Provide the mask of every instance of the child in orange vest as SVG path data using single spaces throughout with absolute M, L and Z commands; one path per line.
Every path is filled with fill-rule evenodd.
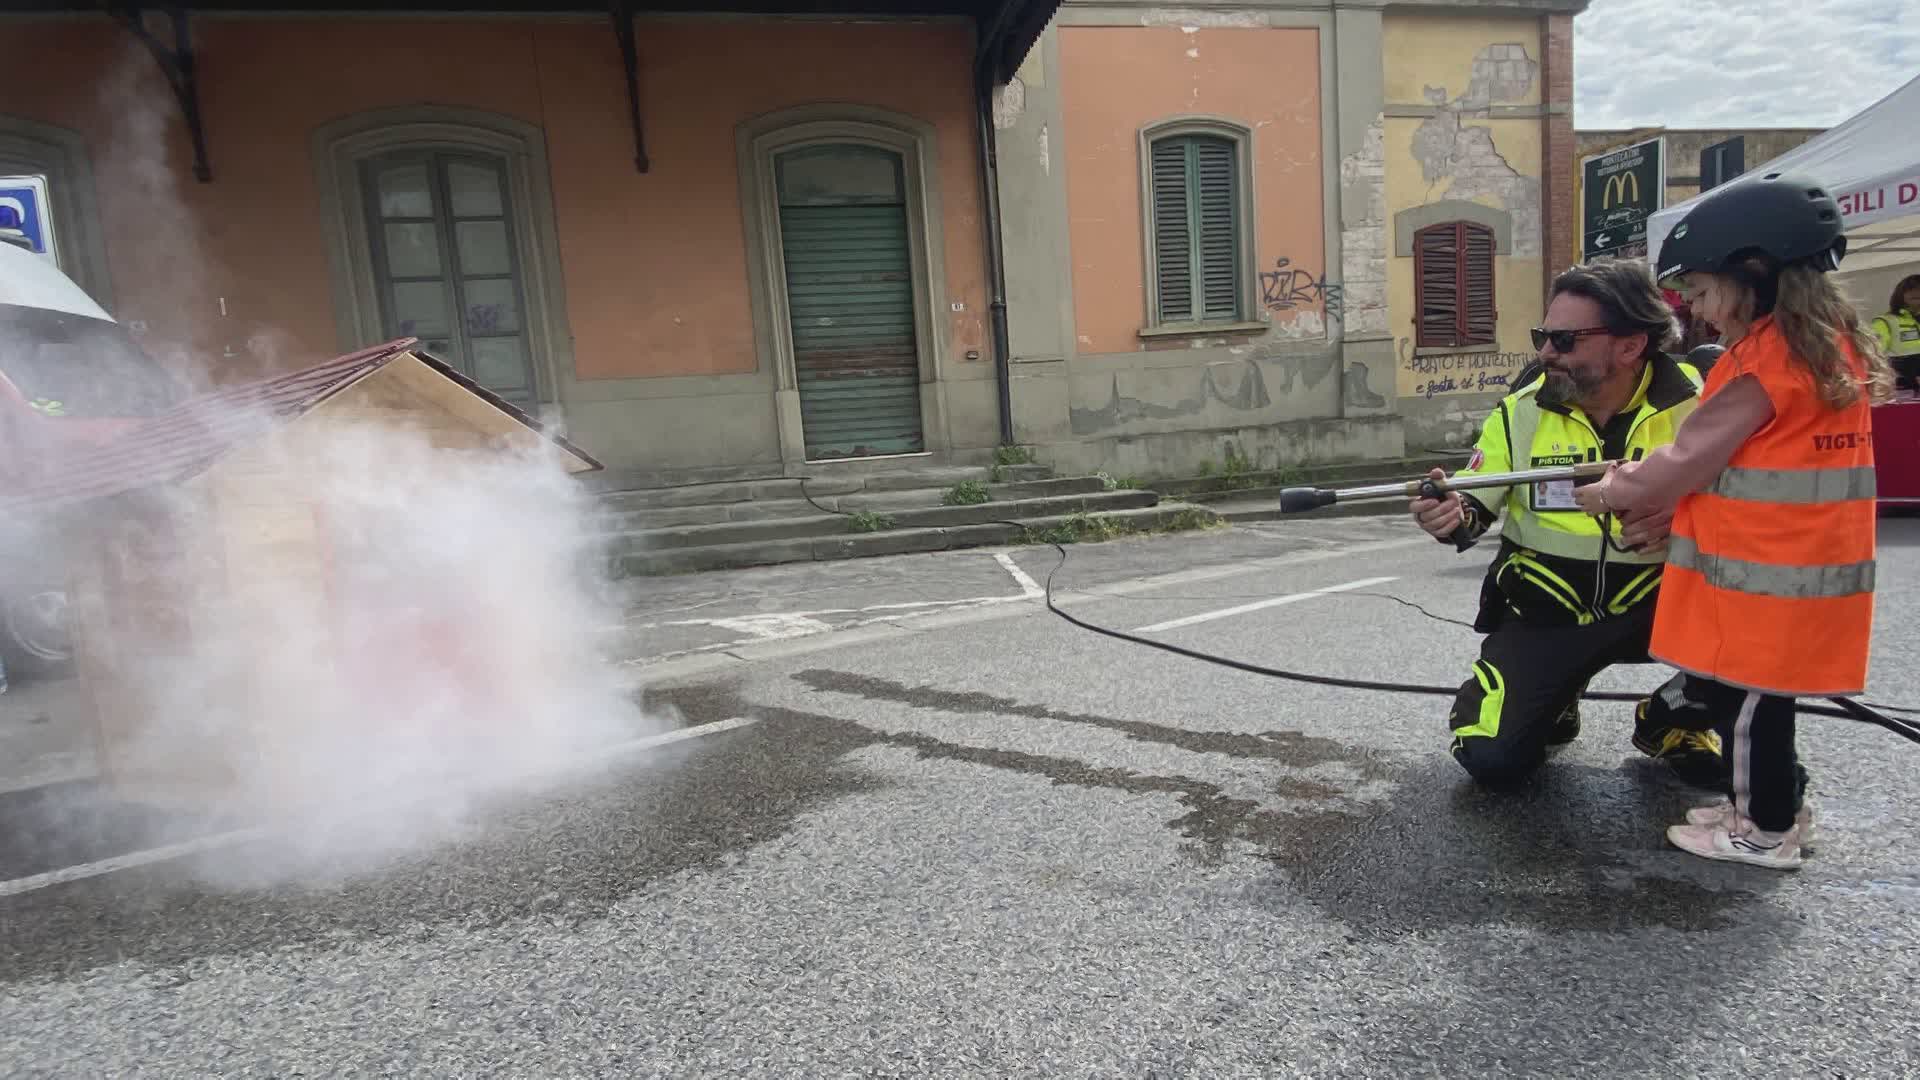
M 1619 515 L 1624 525 L 1673 513 L 1650 653 L 1688 675 L 1689 694 L 1713 711 L 1731 762 L 1728 800 L 1693 810 L 1666 834 L 1677 847 L 1703 857 L 1791 870 L 1799 866 L 1813 826 L 1794 742 L 1795 697 L 1853 695 L 1864 691 L 1872 620 L 1876 514 L 1870 406 L 1892 394 L 1889 365 L 1829 276 L 1846 250 L 1837 203 L 1820 183 L 1802 175 L 1754 174 L 1715 191 L 1674 226 L 1660 252 L 1657 277 L 1677 287 L 1695 312 L 1724 330 L 1730 347 L 1708 375 L 1699 408 L 1684 421 L 1673 442 L 1575 492 L 1588 513 Z

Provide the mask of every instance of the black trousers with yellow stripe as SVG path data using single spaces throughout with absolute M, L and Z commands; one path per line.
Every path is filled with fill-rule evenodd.
M 1598 672 L 1616 664 L 1651 664 L 1648 654 L 1655 605 L 1642 603 L 1627 613 L 1582 625 L 1544 626 L 1515 619 L 1504 620 L 1485 637 L 1471 676 L 1457 693 L 1448 721 L 1453 736 L 1451 754 L 1477 781 L 1494 786 L 1522 781 L 1544 762 L 1556 719 Z

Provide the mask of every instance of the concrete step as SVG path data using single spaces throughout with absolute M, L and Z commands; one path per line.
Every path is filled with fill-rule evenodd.
M 853 520 L 845 514 L 815 512 L 806 516 L 628 531 L 606 535 L 603 542 L 614 551 L 721 546 L 744 543 L 772 543 L 853 533 Z M 935 528 L 982 523 L 998 518 L 1019 521 L 1031 517 L 1135 508 L 1152 505 L 1159 500 L 1155 492 L 1135 490 L 1101 491 L 1097 492 L 956 506 L 935 505 L 888 511 L 889 529 Z
M 1208 508 L 1179 502 L 1164 502 L 1135 508 L 1012 519 L 1020 525 L 991 522 L 797 538 L 775 542 L 731 544 L 656 550 L 636 550 L 621 555 L 613 562 L 616 574 L 645 576 L 790 563 L 936 551 L 1027 542 L 1053 534 L 1064 542 L 1085 542 L 1105 538 L 1108 529 L 1118 534 L 1170 528 L 1210 527 L 1220 521 Z
M 796 475 L 605 492 L 596 498 L 602 509 L 611 512 L 738 503 L 756 500 L 800 499 L 801 482 Z M 944 489 L 967 480 L 993 484 L 993 466 L 953 466 L 893 470 L 886 472 L 829 472 L 808 478 L 805 490 L 817 500 L 824 495 L 844 495 L 865 492 L 897 492 L 921 489 Z M 1050 467 L 1032 464 L 1000 466 L 1000 482 L 1026 482 L 1048 479 L 1052 474 Z
M 805 486 L 813 501 L 802 498 L 756 499 L 746 501 L 614 511 L 603 514 L 599 526 L 605 532 L 619 532 L 815 516 L 822 506 L 831 512 L 868 510 L 887 513 L 939 506 L 950 488 L 920 488 L 897 491 L 862 491 L 845 494 L 821 494 L 811 481 Z M 1003 503 L 1023 499 L 1097 493 L 1107 490 L 1101 478 L 1088 476 L 1047 479 L 986 485 L 991 503 Z

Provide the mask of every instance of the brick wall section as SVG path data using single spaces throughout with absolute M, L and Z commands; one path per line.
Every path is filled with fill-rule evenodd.
M 1573 15 L 1551 14 L 1543 17 L 1543 104 L 1545 108 L 1543 140 L 1542 187 L 1545 222 L 1543 261 L 1543 290 L 1559 270 L 1578 260 L 1575 232 L 1576 213 L 1573 174 L 1576 166 L 1573 106 Z

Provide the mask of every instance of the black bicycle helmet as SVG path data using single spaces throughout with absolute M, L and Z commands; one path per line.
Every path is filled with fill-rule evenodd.
M 1722 345 L 1709 343 L 1697 346 L 1687 354 L 1685 360 L 1703 375 L 1707 374 L 1726 351 Z
M 1823 184 L 1803 173 L 1771 172 L 1745 176 L 1709 193 L 1672 228 L 1661 246 L 1655 277 L 1664 287 L 1687 272 L 1724 272 L 1734 261 L 1757 255 L 1768 260 L 1772 273 L 1789 264 L 1808 262 L 1823 272 L 1836 269 L 1847 248 L 1837 201 Z

